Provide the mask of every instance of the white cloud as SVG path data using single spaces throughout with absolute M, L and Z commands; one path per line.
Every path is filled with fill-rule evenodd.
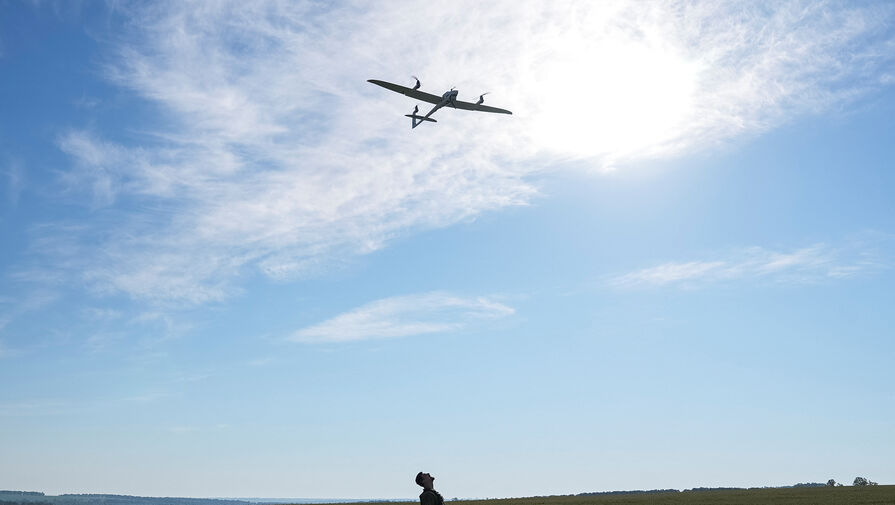
M 23 417 L 35 415 L 41 416 L 58 414 L 70 410 L 74 405 L 70 400 L 64 399 L 35 399 L 15 402 L 0 403 L 0 417 Z
M 21 162 L 16 159 L 7 163 L 6 167 L 0 172 L 6 178 L 6 197 L 9 205 L 15 207 L 18 203 L 20 195 L 24 188 L 25 181 L 23 168 Z
M 14 320 L 28 313 L 34 312 L 44 308 L 56 301 L 59 297 L 58 293 L 46 291 L 34 291 L 30 292 L 20 293 L 16 298 L 0 297 L 0 333 L 2 333 L 6 326 Z
M 614 279 L 612 283 L 618 285 L 647 284 L 662 285 L 675 282 L 684 281 L 711 275 L 726 266 L 725 262 L 717 261 L 704 262 L 695 261 L 684 263 L 668 263 L 624 275 Z
M 276 362 L 276 358 L 272 357 L 261 357 L 263 358 L 258 358 L 250 360 L 247 363 L 248 366 L 255 367 L 262 367 L 270 365 Z
M 442 293 L 435 292 L 423 294 L 394 297 L 377 300 L 322 322 L 297 331 L 290 339 L 299 342 L 341 342 L 411 336 L 459 330 L 476 321 L 507 316 L 514 313 L 514 309 L 503 304 L 484 298 L 464 298 Z
M 537 193 L 536 175 L 570 158 L 588 160 L 596 167 L 621 166 L 630 159 L 671 155 L 766 130 L 797 114 L 850 100 L 885 81 L 877 75 L 890 66 L 893 54 L 887 30 L 895 7 L 817 3 L 755 4 L 667 2 L 457 2 L 450 5 L 420 2 L 354 3 L 337 6 L 306 2 L 169 2 L 122 9 L 135 36 L 123 35 L 106 67 L 109 79 L 157 106 L 162 122 L 131 126 L 146 133 L 138 142 L 118 143 L 97 132 L 71 131 L 60 136 L 59 147 L 76 161 L 65 183 L 91 191 L 93 207 L 117 210 L 87 239 L 100 245 L 86 254 L 56 260 L 103 292 L 162 302 L 208 303 L 239 293 L 238 278 L 257 273 L 281 280 L 304 275 L 381 248 L 397 236 L 449 225 L 509 206 L 527 204 Z M 439 111 L 439 123 L 411 131 L 403 116 L 414 104 L 410 100 L 364 82 L 370 77 L 406 82 L 416 72 L 431 92 L 458 85 L 463 99 L 490 90 L 489 102 L 515 110 L 514 117 Z
M 714 283 L 741 280 L 767 279 L 775 282 L 794 283 L 817 282 L 826 279 L 840 279 L 854 276 L 862 272 L 880 268 L 882 264 L 873 259 L 868 251 L 860 250 L 837 249 L 820 244 L 787 252 L 779 252 L 757 247 L 752 247 L 733 252 L 725 259 L 715 259 L 707 261 L 670 262 L 611 277 L 608 284 L 618 288 L 677 286 L 694 287 Z
M 107 142 L 94 139 L 85 132 L 73 131 L 62 136 L 58 142 L 59 148 L 77 162 L 71 171 L 64 173 L 63 180 L 70 186 L 77 190 L 79 186 L 89 185 L 95 204 L 99 206 L 113 204 L 116 194 L 121 190 L 115 186 L 118 182 L 115 171 L 126 170 L 133 158 L 125 148 Z

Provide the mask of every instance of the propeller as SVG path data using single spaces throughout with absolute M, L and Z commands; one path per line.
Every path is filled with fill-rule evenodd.
M 488 92 L 481 94 L 480 97 L 476 103 L 476 105 L 481 105 L 484 101 L 484 96 L 490 93 L 491 92 Z
M 413 77 L 415 79 L 416 83 L 414 87 L 411 89 L 415 90 L 419 89 L 421 85 L 420 80 L 415 76 L 410 76 Z

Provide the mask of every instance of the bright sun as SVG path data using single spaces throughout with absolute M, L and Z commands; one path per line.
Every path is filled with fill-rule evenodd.
M 611 166 L 614 159 L 633 155 L 642 156 L 661 150 L 673 149 L 673 144 L 692 115 L 700 64 L 687 59 L 671 45 L 651 36 L 634 38 L 617 33 L 610 37 L 588 38 L 573 32 L 556 41 L 553 57 L 543 65 L 535 78 L 538 92 L 529 125 L 532 136 L 541 148 L 575 157 L 605 157 L 604 166 Z

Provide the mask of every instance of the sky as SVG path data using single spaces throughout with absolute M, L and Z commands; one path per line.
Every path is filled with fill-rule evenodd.
M 890 2 L 618 2 L 498 0 L 490 2 L 116 1 L 0 1 L 0 489 L 163 496 L 413 498 L 417 471 L 430 471 L 444 497 L 507 497 L 634 489 L 785 485 L 862 477 L 895 484 L 895 290 L 895 128 L 895 6 Z M 513 116 L 440 109 L 432 122 L 411 130 L 406 116 L 418 102 L 366 82 L 370 78 L 411 86 L 413 74 L 434 95 L 456 87 L 461 98 L 512 110 Z

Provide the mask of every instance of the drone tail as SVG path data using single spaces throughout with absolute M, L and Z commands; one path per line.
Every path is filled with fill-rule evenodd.
M 408 114 L 404 116 L 412 118 L 412 128 L 416 128 L 417 126 L 421 124 L 425 121 L 434 122 L 438 122 L 434 119 L 423 116 L 421 116 L 414 114 Z

